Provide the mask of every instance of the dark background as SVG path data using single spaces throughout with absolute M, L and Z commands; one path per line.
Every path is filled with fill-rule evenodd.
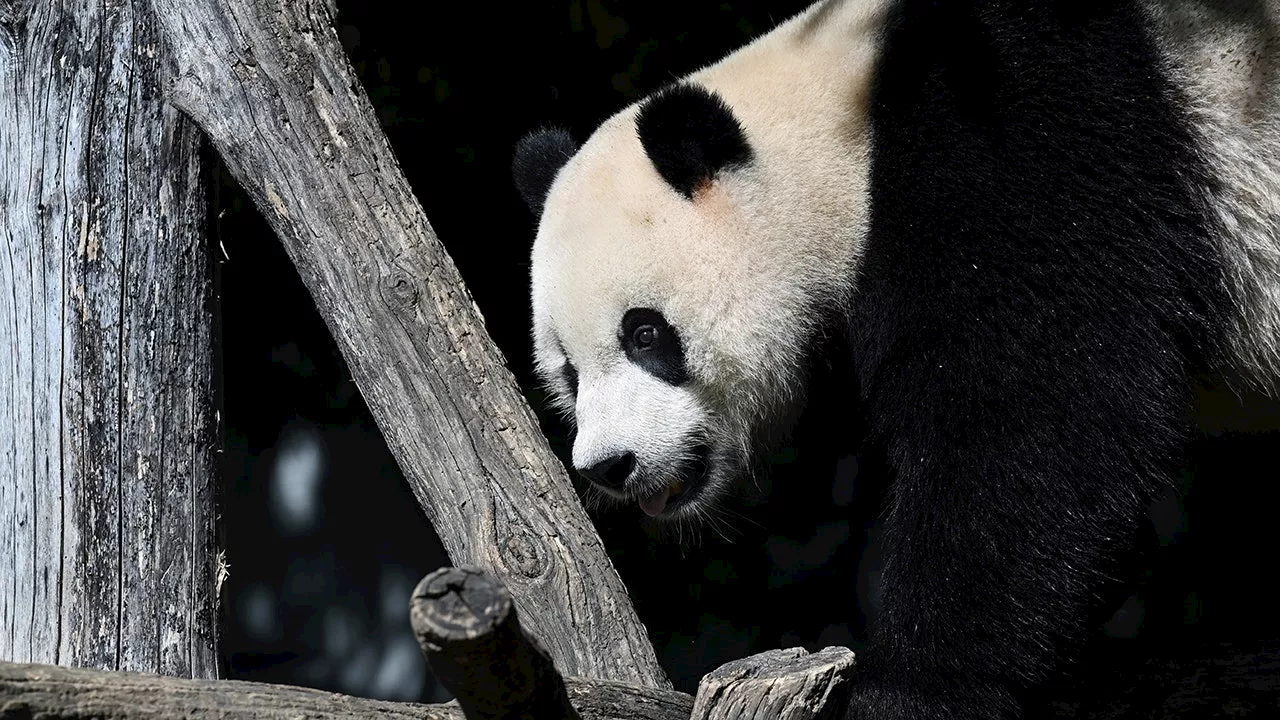
M 311 300 L 277 241 L 227 173 L 218 170 L 214 182 L 220 256 L 226 432 L 224 512 L 230 568 L 225 643 L 232 677 L 312 686 L 370 697 L 440 701 L 448 696 L 433 682 L 409 631 L 406 606 L 412 586 L 426 573 L 448 562 L 402 479 Z M 535 226 L 510 183 L 511 148 L 523 133 L 541 124 L 562 124 L 581 142 L 601 120 L 665 83 L 715 60 L 803 8 L 806 2 L 630 3 L 579 0 L 514 4 L 436 3 L 410 19 L 393 3 L 339 1 L 338 32 L 407 176 L 558 452 L 566 458 L 565 430 L 545 409 L 530 368 L 527 256 Z M 731 527 L 678 539 L 647 522 L 635 507 L 593 515 L 676 688 L 691 692 L 702 674 L 730 659 L 773 647 L 843 645 L 858 649 L 875 599 L 877 484 L 858 456 L 789 446 L 778 453 L 755 498 L 736 507 Z M 1270 607 L 1271 523 L 1278 500 L 1277 435 L 1218 431 L 1199 442 L 1180 481 L 1189 494 L 1156 505 L 1136 593 L 1117 599 L 1118 613 L 1099 632 L 1107 648 L 1149 640 L 1177 644 L 1207 637 L 1276 633 Z M 819 433 L 848 436 L 846 420 L 825 410 L 809 420 Z M 1274 416 L 1254 422 L 1275 427 Z

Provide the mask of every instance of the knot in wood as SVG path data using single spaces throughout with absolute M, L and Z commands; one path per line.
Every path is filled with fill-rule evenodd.
M 537 580 L 550 570 L 545 548 L 541 540 L 532 530 L 524 518 L 514 513 L 510 513 L 504 522 L 495 528 L 496 546 L 501 564 L 507 568 L 530 580 Z
M 394 268 L 380 279 L 380 294 L 385 302 L 394 309 L 404 311 L 412 311 L 417 305 L 420 293 L 415 279 L 408 271 L 398 268 Z
M 21 0 L 0 0 L 0 51 L 10 51 L 15 43 L 13 41 L 22 31 L 25 27 L 32 3 Z

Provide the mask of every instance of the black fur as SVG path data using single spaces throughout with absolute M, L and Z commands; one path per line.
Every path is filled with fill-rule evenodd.
M 676 329 L 669 324 L 661 312 L 647 308 L 631 308 L 624 313 L 619 330 L 619 342 L 629 360 L 656 377 L 672 385 L 681 385 L 689 380 L 682 341 Z M 642 328 L 649 328 L 652 333 L 652 342 L 646 346 L 636 342 L 636 332 Z
M 888 27 L 874 90 L 870 234 L 861 271 L 851 330 L 871 448 L 879 449 L 893 476 L 886 517 L 882 612 L 860 664 L 850 718 L 1015 718 L 1034 711 L 1037 686 L 1073 656 L 1100 608 L 1098 598 L 1133 540 L 1149 499 L 1170 481 L 1185 442 L 1190 377 L 1216 352 L 1225 318 L 1224 270 L 1198 189 L 1207 181 L 1187 120 L 1133 2 L 1066 0 L 906 0 Z
M 685 197 L 691 199 L 697 190 L 713 180 L 721 170 L 750 163 L 753 155 L 745 133 L 732 111 L 719 96 L 699 86 L 679 83 L 655 93 L 640 107 L 636 120 L 637 133 L 646 153 L 663 179 Z
M 563 379 L 568 387 L 571 394 L 576 396 L 578 392 L 578 387 L 579 375 L 577 369 L 570 361 L 566 360 L 562 368 Z
M 578 150 L 577 144 L 566 130 L 552 127 L 540 129 L 529 133 L 516 144 L 512 165 L 512 173 L 517 190 L 534 215 L 540 216 L 549 190 L 559 171 Z

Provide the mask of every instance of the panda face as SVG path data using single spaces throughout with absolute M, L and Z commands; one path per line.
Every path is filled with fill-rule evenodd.
M 546 205 L 532 263 L 535 347 L 539 370 L 561 408 L 576 426 L 573 450 L 573 466 L 607 497 L 638 504 L 650 515 L 675 518 L 698 507 L 698 498 L 714 496 L 737 469 L 728 466 L 729 454 L 712 450 L 724 447 L 730 434 L 715 393 L 709 314 L 702 308 L 710 283 L 693 295 L 680 281 L 701 272 L 715 246 L 695 247 L 693 235 L 670 233 L 670 222 L 697 222 L 652 168 L 635 138 L 633 121 L 619 120 L 606 127 L 561 171 Z M 610 146 L 629 142 L 635 144 L 629 157 Z
M 806 251 L 806 233 L 782 221 L 778 209 L 762 204 L 760 169 L 746 165 L 723 174 L 687 199 L 658 173 L 636 137 L 634 116 L 624 115 L 600 130 L 561 171 L 547 200 L 531 263 L 537 367 L 560 407 L 576 426 L 572 457 L 574 467 L 607 497 L 638 505 L 651 517 L 678 518 L 702 513 L 752 467 L 755 452 L 803 399 L 805 351 L 816 331 L 816 307 L 842 302 L 837 275 L 848 268 L 831 248 Z
M 792 35 L 773 36 L 607 120 L 579 150 L 559 131 L 544 132 L 523 140 L 515 162 L 517 185 L 541 220 L 530 263 L 536 364 L 558 407 L 576 425 L 572 463 L 607 498 L 640 506 L 648 515 L 666 519 L 700 517 L 752 469 L 759 454 L 781 435 L 805 398 L 807 355 L 826 322 L 847 312 L 866 215 L 866 135 L 861 114 L 850 112 L 849 99 L 869 78 L 870 44 L 848 42 L 860 25 L 853 18 L 829 36 L 810 33 L 796 53 L 803 22 L 790 22 Z M 814 86 L 816 76 L 833 87 Z
M 578 428 L 573 446 L 573 463 L 577 471 L 605 495 L 623 500 L 635 500 L 651 516 L 674 516 L 683 508 L 693 508 L 692 500 L 718 484 L 712 482 L 709 435 L 715 431 L 714 414 L 693 389 L 679 332 L 660 311 L 650 308 L 632 307 L 623 312 L 613 335 L 588 352 L 573 354 L 582 358 L 577 363 L 560 343 L 543 367 L 559 365 L 559 372 L 544 372 Z

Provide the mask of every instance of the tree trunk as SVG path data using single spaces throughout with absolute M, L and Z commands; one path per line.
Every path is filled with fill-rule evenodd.
M 172 74 L 172 101 L 197 122 L 283 242 L 343 354 L 383 434 L 453 562 L 487 569 L 511 592 L 527 629 L 545 645 L 561 673 L 670 687 L 624 588 L 561 465 L 550 449 L 450 258 L 439 243 L 397 164 L 365 94 L 354 77 L 332 25 L 335 9 L 325 0 L 152 0 L 163 25 L 164 56 Z
M 0 349 L 0 659 L 143 671 L 198 678 L 217 677 L 217 563 L 214 527 L 217 435 L 211 342 L 213 322 L 212 264 L 205 238 L 207 209 L 196 128 L 160 98 L 157 30 L 149 6 L 120 0 L 0 0 Z

